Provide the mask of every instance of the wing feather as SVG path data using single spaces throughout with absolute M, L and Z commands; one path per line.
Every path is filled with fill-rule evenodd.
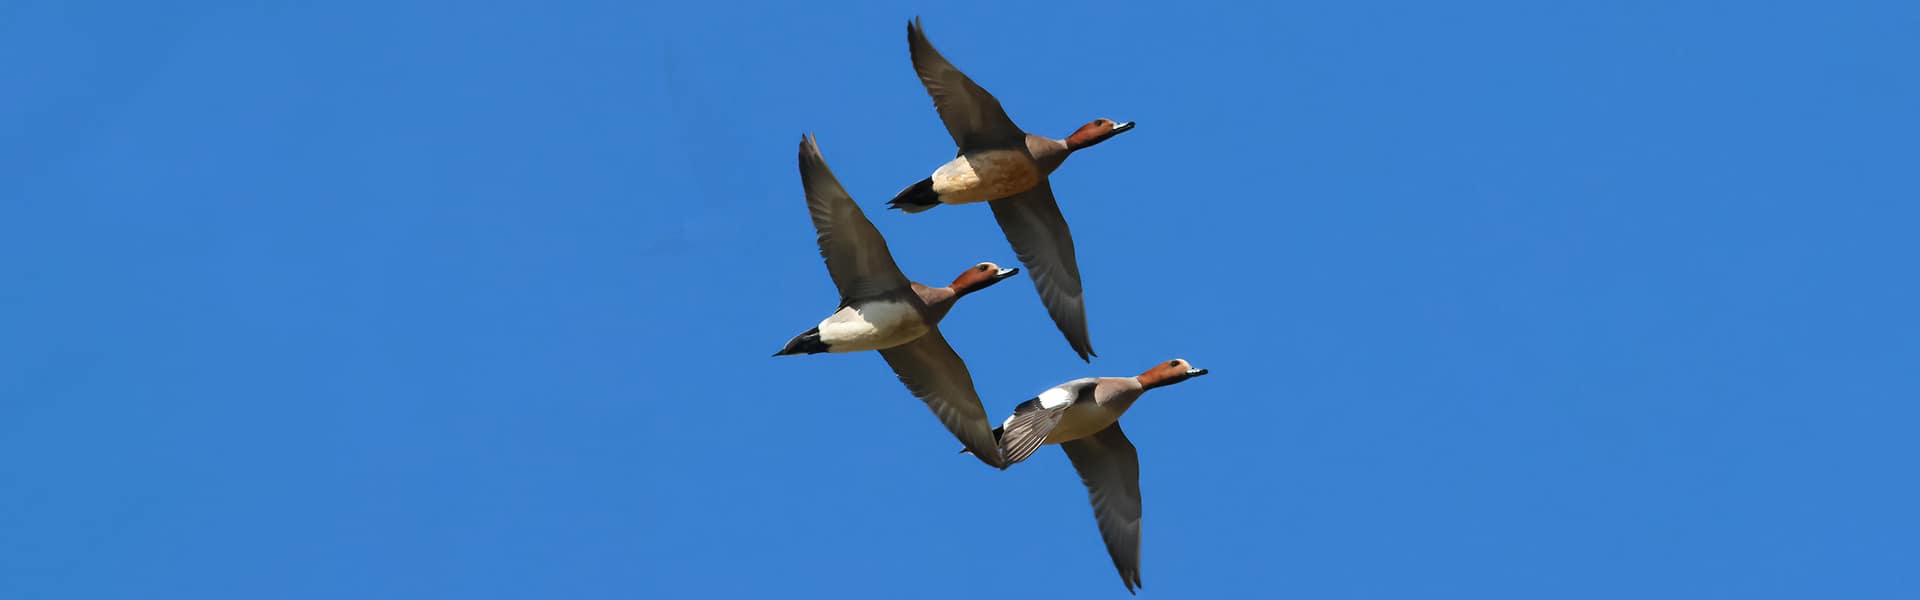
M 1043 179 L 1037 186 L 1023 193 L 989 203 L 1008 241 L 1025 267 L 1053 321 L 1075 351 L 1085 361 L 1095 354 L 1090 342 L 1086 320 L 1082 284 L 1071 233 L 1052 193 L 1049 182 Z
M 909 281 L 901 272 L 891 255 L 885 240 L 847 193 L 827 165 L 812 137 L 807 135 L 800 143 L 799 168 L 812 221 L 816 229 L 819 249 L 843 302 L 877 296 L 909 286 Z
M 971 377 L 963 361 L 936 329 L 931 329 L 915 341 L 878 351 L 914 396 L 922 400 L 948 430 L 979 460 L 997 468 L 1005 468 L 986 413 L 979 399 Z
M 1116 423 L 1093 435 L 1064 443 L 1062 447 L 1079 473 L 1089 492 L 1090 499 L 1102 537 L 1115 567 L 1130 592 L 1141 586 L 1140 570 L 1141 502 L 1137 451 Z
M 911 60 L 917 74 L 934 102 L 936 109 L 956 144 L 963 153 L 978 149 L 1003 148 L 1020 144 L 1024 141 L 1024 132 L 1007 116 L 997 99 L 978 85 L 941 55 L 928 40 L 917 19 L 908 24 L 908 37 Z

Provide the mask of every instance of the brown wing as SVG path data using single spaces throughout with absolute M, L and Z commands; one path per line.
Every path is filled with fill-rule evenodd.
M 891 256 L 884 239 L 841 185 L 826 164 L 814 140 L 808 135 L 801 142 L 799 152 L 799 168 L 812 221 L 818 235 L 817 242 L 830 274 L 844 301 L 872 297 L 909 286 L 910 282 L 901 272 Z
M 1037 186 L 1023 193 L 989 203 L 1007 239 L 1024 265 L 1053 321 L 1079 356 L 1085 361 L 1095 354 L 1090 344 L 1081 281 L 1071 234 L 1052 194 L 1049 181 L 1043 179 Z
M 1005 468 L 1003 461 L 985 411 L 979 399 L 969 372 L 963 361 L 936 329 L 931 329 L 915 341 L 879 351 L 904 385 L 930 408 L 946 428 L 970 451 L 983 462 L 996 468 Z
M 1100 531 L 1112 561 L 1130 592 L 1141 586 L 1140 570 L 1141 502 L 1137 453 L 1117 422 L 1098 433 L 1061 444 L 1087 487 Z
M 950 63 L 928 41 L 917 18 L 908 25 L 908 41 L 913 66 L 932 99 L 941 118 L 962 153 L 980 149 L 1016 146 L 1024 142 L 1024 133 L 1008 117 L 997 100 Z

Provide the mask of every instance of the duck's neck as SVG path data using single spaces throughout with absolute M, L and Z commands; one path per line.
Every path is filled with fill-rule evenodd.
M 916 284 L 915 291 L 927 307 L 929 313 L 936 322 L 945 316 L 951 309 L 957 299 L 965 293 L 956 291 L 951 286 L 938 288 L 922 286 Z
M 1141 384 L 1143 391 L 1174 384 L 1183 380 L 1183 378 L 1158 371 L 1150 371 L 1135 377 L 1135 380 Z

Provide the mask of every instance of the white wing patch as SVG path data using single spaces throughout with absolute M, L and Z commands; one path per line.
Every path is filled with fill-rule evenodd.
M 1072 404 L 1074 395 L 1072 391 L 1063 387 L 1056 387 L 1048 390 L 1039 395 L 1039 401 L 1042 408 L 1049 409 L 1053 409 Z

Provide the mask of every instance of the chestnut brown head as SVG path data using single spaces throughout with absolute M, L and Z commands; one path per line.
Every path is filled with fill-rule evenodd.
M 1120 123 L 1104 118 L 1098 118 L 1082 126 L 1064 140 L 1070 150 L 1076 150 L 1092 146 L 1133 128 L 1135 124 L 1131 122 Z
M 963 295 L 989 287 L 996 283 L 1019 273 L 1019 268 L 1003 269 L 994 263 L 984 262 L 967 269 L 954 279 L 950 286 L 958 295 Z
M 1161 363 L 1141 374 L 1137 378 L 1145 388 L 1150 389 L 1179 383 L 1191 378 L 1206 375 L 1208 370 L 1194 367 L 1186 360 L 1177 358 L 1170 361 Z

